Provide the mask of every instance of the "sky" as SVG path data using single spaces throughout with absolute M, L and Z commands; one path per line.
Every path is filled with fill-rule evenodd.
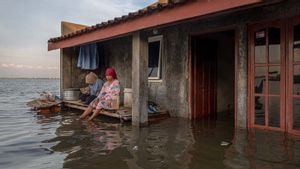
M 120 16 L 135 11 L 148 5 L 156 1 L 157 0 L 0 0 L 0 78 L 59 78 L 59 50 L 47 52 L 47 42 L 49 38 L 60 36 L 60 25 L 61 21 L 65 21 L 87 25 L 91 25 L 112 19 L 115 17 Z

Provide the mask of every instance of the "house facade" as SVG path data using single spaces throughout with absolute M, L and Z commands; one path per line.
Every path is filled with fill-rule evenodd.
M 208 117 L 213 118 L 217 117 L 217 112 L 232 113 L 236 127 L 247 128 L 257 128 L 288 132 L 294 134 L 300 134 L 300 90 L 299 86 L 300 64 L 300 1 L 294 0 L 214 0 L 210 1 L 202 0 L 188 0 L 161 3 L 113 20 L 74 31 L 60 37 L 49 39 L 48 44 L 48 50 L 61 49 L 61 90 L 73 87 L 83 87 L 84 77 L 88 71 L 80 69 L 76 67 L 80 45 L 92 43 L 96 43 L 100 54 L 99 69 L 95 70 L 100 76 L 107 67 L 115 67 L 123 88 L 132 88 L 133 99 L 132 112 L 134 125 L 147 124 L 147 101 L 150 100 L 158 103 L 170 112 L 171 116 L 187 118 L 194 120 Z

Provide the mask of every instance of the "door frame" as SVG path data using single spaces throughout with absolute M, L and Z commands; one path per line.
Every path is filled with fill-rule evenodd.
M 226 26 L 219 28 L 213 28 L 202 31 L 196 31 L 189 33 L 188 38 L 188 78 L 189 88 L 188 92 L 189 112 L 189 119 L 193 120 L 194 108 L 194 87 L 193 82 L 194 84 L 193 78 L 194 74 L 192 52 L 192 38 L 195 36 L 204 36 L 208 34 L 219 33 L 229 31 L 234 31 L 234 42 L 235 47 L 234 52 L 235 50 L 234 59 L 234 64 L 235 62 L 234 69 L 234 119 L 234 126 L 237 127 L 237 88 L 236 90 L 237 82 L 237 73 L 239 70 L 239 65 L 238 67 L 239 60 L 238 56 L 239 42 L 239 35 L 238 30 L 239 30 L 238 26 L 234 26 L 230 25 L 232 26 Z

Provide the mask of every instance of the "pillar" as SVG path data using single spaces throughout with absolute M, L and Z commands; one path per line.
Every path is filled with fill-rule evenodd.
M 237 104 L 236 117 L 235 115 L 236 121 L 236 127 L 241 128 L 246 128 L 247 126 L 247 97 L 247 79 L 248 81 L 247 72 L 247 62 L 248 64 L 247 57 L 247 25 L 243 24 L 238 27 L 238 56 L 236 64 L 237 71 L 235 72 L 237 73 L 236 78 L 236 100 Z
M 137 126 L 144 126 L 148 124 L 148 114 L 147 110 L 148 94 L 148 78 L 147 74 L 148 70 L 148 42 L 146 38 L 142 36 L 141 36 L 140 32 L 134 32 L 132 38 L 132 125 Z

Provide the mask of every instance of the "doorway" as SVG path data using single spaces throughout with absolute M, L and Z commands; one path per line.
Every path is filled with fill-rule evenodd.
M 190 94 L 191 108 L 191 118 L 194 119 L 204 119 L 202 118 L 218 119 L 218 117 L 225 116 L 231 117 L 232 121 L 234 120 L 234 113 L 235 69 L 235 32 L 233 29 L 228 31 L 217 32 L 201 35 L 197 35 L 191 36 L 191 62 L 190 66 L 191 68 L 190 72 L 191 78 L 190 84 L 191 90 Z

